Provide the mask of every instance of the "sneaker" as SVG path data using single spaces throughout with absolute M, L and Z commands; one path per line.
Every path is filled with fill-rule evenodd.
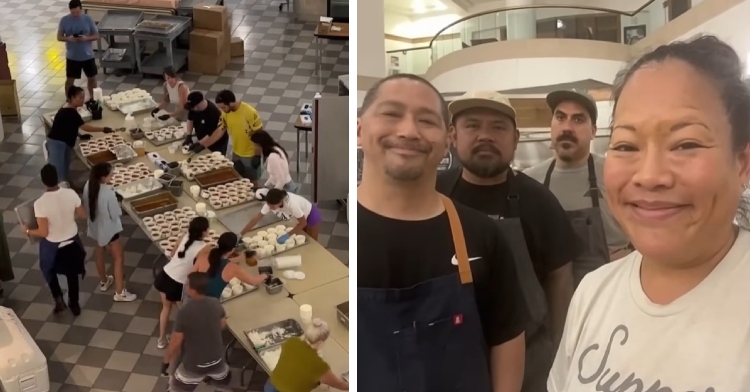
M 137 299 L 137 295 L 129 292 L 128 291 L 127 289 L 122 289 L 124 290 L 120 293 L 115 293 L 114 296 L 114 301 L 117 302 L 131 302 Z
M 100 282 L 99 285 L 99 290 L 102 292 L 106 292 L 112 285 L 114 281 L 114 277 L 112 275 L 108 275 L 110 276 L 107 276 L 106 281 Z
M 169 336 L 165 337 L 167 338 L 162 339 L 158 339 L 157 346 L 158 349 L 162 349 L 166 348 L 169 343 Z

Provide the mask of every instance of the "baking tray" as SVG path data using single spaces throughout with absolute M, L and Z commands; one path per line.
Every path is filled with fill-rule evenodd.
M 264 257 L 264 259 L 271 259 L 273 262 L 273 257 L 283 254 L 283 253 L 299 249 L 300 248 L 309 244 L 312 239 L 306 235 L 306 241 L 301 245 L 295 245 L 294 247 L 285 249 L 285 250 L 278 252 L 274 249 L 274 252 L 270 255 Z M 254 237 L 259 231 L 263 231 L 268 228 L 278 226 L 274 224 L 258 228 L 244 235 L 243 237 Z M 257 249 L 252 249 L 255 250 Z
M 238 180 L 242 178 L 233 168 L 224 167 L 219 169 L 208 172 L 195 175 L 195 182 L 202 188 L 211 188 L 209 187 L 220 185 Z
M 220 298 L 220 302 L 223 303 L 229 301 L 233 299 L 238 298 L 247 294 L 250 293 L 257 291 L 260 287 L 261 286 L 253 286 L 254 288 L 249 290 L 245 290 L 241 293 L 236 295 L 233 294 L 233 295 L 227 298 Z
M 168 191 L 163 190 L 151 195 L 132 199 L 130 203 L 132 208 L 136 215 L 142 218 L 147 217 L 174 210 L 178 207 L 178 200 Z
M 137 115 L 143 113 L 149 112 L 153 109 L 159 105 L 150 97 L 147 97 L 136 101 L 121 104 L 116 107 L 121 112 L 125 114 L 129 113 L 132 115 Z M 143 108 L 136 110 L 129 109 L 133 106 L 140 103 L 146 102 L 147 106 Z
M 342 374 L 342 379 L 348 383 L 349 383 L 349 373 L 348 371 Z
M 132 147 L 126 144 L 120 144 L 122 145 L 117 145 L 109 149 L 110 151 L 114 153 L 119 161 L 130 160 L 138 156 L 135 151 Z
M 158 181 L 152 177 L 148 177 L 150 178 L 145 178 L 123 185 L 114 188 L 115 191 L 122 196 L 124 200 L 130 200 L 136 198 L 143 197 L 157 193 L 163 189 L 163 184 Z M 131 195 L 127 197 L 124 193 L 124 188 L 128 187 L 141 185 L 145 185 L 151 182 L 156 189 L 151 190 L 135 195 Z
M 37 229 L 38 226 L 34 209 L 34 204 L 38 197 L 33 199 L 27 200 L 17 205 L 14 209 L 19 223 L 32 230 Z M 33 244 L 38 243 L 39 239 L 33 236 L 27 236 L 28 240 Z M 70 189 L 68 182 L 62 182 L 58 184 L 62 188 Z
M 184 140 L 186 137 L 186 135 L 179 138 L 173 137 L 162 141 L 158 141 L 155 136 L 153 139 L 151 139 L 146 138 L 152 145 L 157 146 L 161 146 L 169 144 L 178 141 Z M 181 154 L 181 151 L 177 151 L 180 152 Z
M 336 306 L 338 319 L 341 324 L 348 330 L 349 316 L 349 301 L 345 302 Z
M 290 338 L 302 336 L 304 332 L 301 325 L 295 319 L 288 319 L 258 328 L 248 330 L 244 332 L 255 349 L 259 351 L 269 349 L 278 346 Z M 262 336 L 267 335 L 268 339 L 265 343 L 257 344 L 252 340 L 251 335 L 254 334 L 258 334 Z
M 117 156 L 111 151 L 107 150 L 103 151 L 86 156 L 86 160 L 87 160 L 90 166 L 93 166 L 100 163 L 109 163 L 113 164 L 118 162 Z

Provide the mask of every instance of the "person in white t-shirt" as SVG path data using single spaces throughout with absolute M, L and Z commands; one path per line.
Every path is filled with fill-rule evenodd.
M 292 180 L 289 167 L 288 155 L 286 151 L 279 143 L 274 140 L 270 134 L 262 130 L 258 130 L 250 136 L 251 141 L 255 144 L 256 149 L 260 151 L 265 161 L 265 170 L 268 174 L 268 178 L 264 186 L 267 188 L 283 189 L 289 192 L 296 193 L 300 186 Z
M 157 342 L 157 347 L 163 350 L 168 344 L 168 338 L 166 332 L 171 310 L 174 304 L 181 302 L 183 293 L 183 287 L 199 253 L 208 252 L 211 248 L 203 239 L 208 235 L 209 227 L 209 220 L 204 217 L 197 217 L 190 221 L 187 233 L 183 236 L 178 245 L 172 252 L 170 260 L 155 278 L 154 286 L 161 296 L 162 307 L 159 320 L 159 338 Z
M 241 232 L 241 235 L 251 231 L 264 216 L 269 213 L 273 213 L 281 220 L 288 221 L 292 219 L 296 219 L 297 223 L 290 232 L 277 238 L 278 243 L 284 243 L 290 236 L 304 232 L 314 239 L 318 239 L 320 224 L 322 220 L 322 216 L 320 211 L 317 206 L 303 197 L 293 193 L 288 192 L 282 189 L 269 189 L 265 196 L 265 203 L 259 213 L 254 217 L 250 221 Z
M 32 236 L 40 238 L 39 245 L 40 268 L 49 286 L 55 301 L 54 313 L 58 313 L 69 307 L 72 313 L 76 316 L 80 314 L 79 298 L 79 275 L 85 275 L 85 258 L 86 254 L 79 236 L 76 219 L 86 219 L 86 213 L 80 198 L 73 190 L 60 187 L 56 168 L 50 164 L 45 164 L 41 170 L 41 178 L 43 183 L 47 188 L 46 192 L 34 202 L 34 207 L 37 229 L 32 229 L 23 225 L 23 230 L 27 236 Z M 68 302 L 67 307 L 63 299 L 63 293 L 57 278 L 57 274 L 66 276 L 68 289 Z
M 637 251 L 590 273 L 581 282 L 571 302 L 563 337 L 547 383 L 549 392 L 639 391 L 708 392 L 750 391 L 750 237 L 747 202 L 743 194 L 750 179 L 750 92 L 742 80 L 744 69 L 733 48 L 713 36 L 704 36 L 688 42 L 674 42 L 643 55 L 615 81 L 611 140 L 603 170 L 606 198 L 613 214 Z

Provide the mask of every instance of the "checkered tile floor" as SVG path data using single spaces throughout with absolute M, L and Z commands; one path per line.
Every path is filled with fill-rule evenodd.
M 0 36 L 8 46 L 12 72 L 17 81 L 22 111 L 22 118 L 3 118 L 4 139 L 0 144 L 0 206 L 11 252 L 15 280 L 3 283 L 5 296 L 0 299 L 0 305 L 14 309 L 48 358 L 52 392 L 165 391 L 167 380 L 158 376 L 162 352 L 156 348 L 159 296 L 153 288 L 152 266 L 159 256 L 156 249 L 132 220 L 126 217 L 123 231 L 127 286 L 140 297 L 135 303 L 112 303 L 112 290 L 100 294 L 94 264 L 92 243 L 86 239 L 89 257 L 88 274 L 81 286 L 83 313 L 76 319 L 68 312 L 52 316 L 52 300 L 38 267 L 37 249 L 27 242 L 16 223 L 13 208 L 21 202 L 37 197 L 44 188 L 37 176 L 44 161 L 41 150 L 45 133 L 39 116 L 62 106 L 64 99 L 64 46 L 54 40 L 59 18 L 67 13 L 66 2 L 58 0 L 5 0 L 0 2 Z M 278 1 L 260 0 L 225 0 L 233 13 L 234 36 L 245 39 L 245 59 L 234 59 L 220 77 L 186 73 L 182 77 L 192 89 L 212 93 L 230 87 L 241 99 L 254 105 L 264 118 L 265 128 L 296 158 L 296 132 L 292 126 L 297 108 L 318 92 L 333 94 L 337 93 L 337 76 L 348 73 L 348 43 L 339 42 L 325 43 L 321 76 L 312 76 L 316 58 L 313 38 L 314 24 L 293 22 L 287 12 L 278 13 Z M 345 211 L 334 202 L 320 204 L 324 220 L 321 230 L 321 242 L 344 263 L 348 263 L 348 228 Z M 161 80 L 130 76 L 103 75 L 99 74 L 99 82 L 105 93 L 138 87 L 151 91 L 157 101 L 162 97 Z M 262 371 L 251 368 L 245 374 L 247 386 L 239 387 L 239 368 L 248 361 L 248 354 L 235 349 L 231 360 L 236 391 L 261 391 L 267 377 Z M 301 194 L 309 193 L 309 177 L 303 151 L 299 180 L 305 182 Z M 74 173 L 85 175 L 83 164 L 75 162 Z M 212 390 L 202 385 L 197 391 Z

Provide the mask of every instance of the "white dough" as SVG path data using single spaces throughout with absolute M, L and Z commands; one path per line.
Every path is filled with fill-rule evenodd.
M 223 290 L 221 296 L 221 297 L 225 299 L 231 297 L 232 295 L 232 289 L 228 287 L 224 289 Z
M 229 285 L 233 287 L 242 283 L 241 282 L 238 278 L 232 278 L 229 283 Z

